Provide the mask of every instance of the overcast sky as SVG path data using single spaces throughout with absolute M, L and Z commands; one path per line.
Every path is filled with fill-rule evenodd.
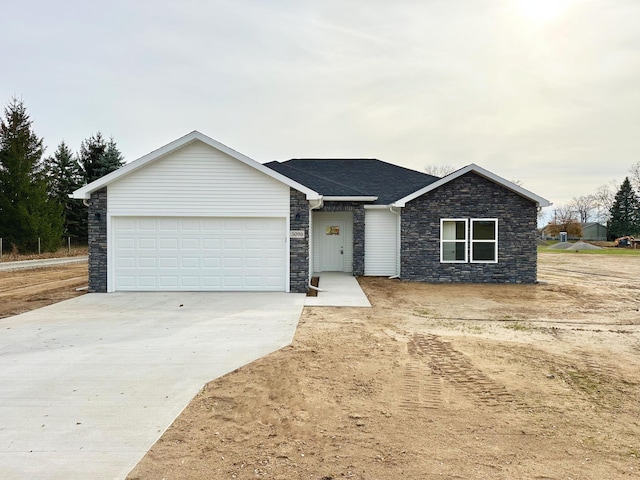
M 77 152 L 81 141 L 98 131 L 113 137 L 129 162 L 195 129 L 260 162 L 305 157 L 377 158 L 421 171 L 429 164 L 461 167 L 473 162 L 560 205 L 613 180 L 621 181 L 640 156 L 640 2 L 636 0 L 316 0 L 226 0 L 132 0 L 91 2 L 84 0 L 0 0 L 0 100 L 5 106 L 13 96 L 22 98 L 50 155 L 63 138 Z

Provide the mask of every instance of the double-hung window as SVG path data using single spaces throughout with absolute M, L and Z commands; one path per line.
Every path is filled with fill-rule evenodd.
M 441 219 L 441 236 L 440 240 L 441 246 L 440 252 L 441 262 L 446 263 L 498 263 L 498 219 L 481 219 L 477 218 L 467 219 L 456 219 Z
M 468 253 L 468 231 L 467 219 L 443 219 L 441 222 L 441 262 L 462 263 L 466 263 L 468 260 L 467 252 Z

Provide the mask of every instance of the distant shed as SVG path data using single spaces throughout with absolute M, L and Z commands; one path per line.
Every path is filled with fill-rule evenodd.
M 582 240 L 601 241 L 606 241 L 608 232 L 607 227 L 599 223 L 595 222 L 591 222 L 589 223 L 585 223 L 582 225 L 583 231 Z

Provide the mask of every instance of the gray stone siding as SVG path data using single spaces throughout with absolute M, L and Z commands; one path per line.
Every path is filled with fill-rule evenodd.
M 294 293 L 306 293 L 308 289 L 309 273 L 309 243 L 311 240 L 309 237 L 309 204 L 304 194 L 294 189 L 290 189 L 290 230 L 300 230 L 304 231 L 304 238 L 300 239 L 294 238 L 290 238 L 290 291 Z
M 357 202 L 342 202 L 326 201 L 322 208 L 314 211 L 323 212 L 353 212 L 353 276 L 364 276 L 365 236 L 365 217 L 364 204 Z
M 89 292 L 107 292 L 107 188 L 105 187 L 91 194 L 88 211 L 88 240 L 89 250 L 88 254 L 89 260 Z
M 470 172 L 410 202 L 402 209 L 401 279 L 434 283 L 453 282 L 480 283 L 535 283 L 537 279 L 537 246 L 536 242 L 537 208 L 535 202 L 526 199 L 501 186 L 474 173 Z M 498 218 L 498 263 L 440 263 L 440 221 L 444 218 Z

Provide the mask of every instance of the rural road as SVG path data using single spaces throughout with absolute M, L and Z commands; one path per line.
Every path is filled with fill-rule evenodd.
M 0 262 L 0 272 L 17 270 L 39 268 L 67 264 L 87 262 L 88 258 L 87 256 L 80 256 L 76 257 L 54 258 L 48 259 L 30 260 L 10 262 Z

